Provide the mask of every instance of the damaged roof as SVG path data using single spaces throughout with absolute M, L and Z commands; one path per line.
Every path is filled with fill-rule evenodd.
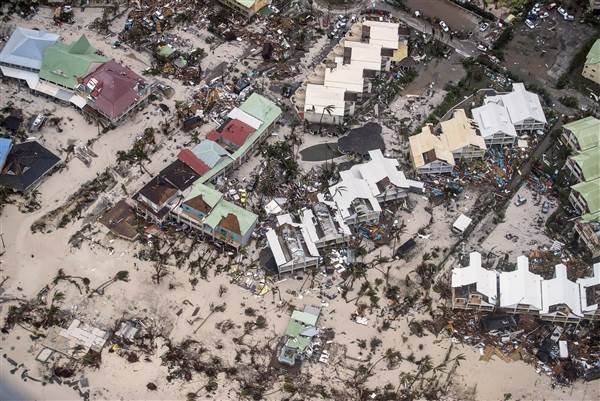
M 82 81 L 84 85 L 90 84 L 90 80 L 96 80 L 95 86 L 90 93 L 93 99 L 92 106 L 112 120 L 116 120 L 140 100 L 140 92 L 146 84 L 143 78 L 127 67 L 120 64 L 113 60 L 110 60 L 99 67 L 94 71 L 84 77 Z
M 59 157 L 55 155 L 36 141 L 32 141 L 14 145 L 8 154 L 0 175 L 0 186 L 8 187 L 20 192 L 24 192 L 33 187 L 38 181 L 61 161 Z

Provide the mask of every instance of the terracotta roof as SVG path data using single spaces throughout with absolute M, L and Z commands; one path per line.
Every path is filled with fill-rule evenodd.
M 198 159 L 190 149 L 184 149 L 179 153 L 178 158 L 179 160 L 184 163 L 198 174 L 202 175 L 211 169 L 202 160 Z
M 129 68 L 111 60 L 102 65 L 82 79 L 83 84 L 87 85 L 92 78 L 98 81 L 91 94 L 94 99 L 94 107 L 113 120 L 117 119 L 139 100 L 138 85 L 140 83 L 145 84 L 144 79 Z
M 224 126 L 221 131 L 212 131 L 207 135 L 207 139 L 215 141 L 222 138 L 234 144 L 238 147 L 242 146 L 245 142 L 248 137 L 256 130 L 244 122 L 236 119 L 230 119 Z

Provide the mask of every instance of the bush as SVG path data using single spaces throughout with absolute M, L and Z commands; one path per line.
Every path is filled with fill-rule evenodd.
M 562 104 L 568 107 L 573 108 L 578 108 L 579 104 L 577 98 L 576 98 L 572 96 L 562 96 L 559 100 Z

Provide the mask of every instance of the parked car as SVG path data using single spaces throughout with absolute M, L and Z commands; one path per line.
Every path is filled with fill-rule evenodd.
M 441 26 L 444 32 L 448 32 L 449 31 L 449 27 L 447 25 L 444 21 L 440 21 L 439 25 Z
M 547 214 L 549 212 L 550 206 L 549 202 L 548 201 L 544 201 L 542 207 L 542 213 Z
M 535 28 L 535 24 L 529 19 L 527 19 L 526 18 L 525 23 L 530 29 L 534 29 Z
M 568 14 L 566 10 L 562 7 L 559 7 L 557 10 L 560 15 L 564 17 L 562 18 L 566 18 Z
M 514 203 L 517 207 L 521 206 L 527 202 L 527 199 L 524 197 L 518 194 L 517 197 L 517 198 Z
M 481 24 L 480 24 L 479 28 L 481 32 L 485 32 L 489 27 L 489 23 L 483 23 Z
M 477 45 L 477 47 L 480 51 L 485 52 L 487 52 L 487 47 L 480 43 L 480 44 Z

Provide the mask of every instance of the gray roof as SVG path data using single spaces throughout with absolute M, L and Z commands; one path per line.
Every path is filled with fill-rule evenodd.
M 192 149 L 192 153 L 199 159 L 211 168 L 212 168 L 224 157 L 229 156 L 229 152 L 221 146 L 215 142 L 210 140 L 204 140 L 201 142 Z
M 20 27 L 17 27 L 0 53 L 0 63 L 6 63 L 33 69 L 39 70 L 41 66 L 44 53 L 47 47 L 54 43 L 58 40 L 59 35 L 42 31 L 33 30 Z

